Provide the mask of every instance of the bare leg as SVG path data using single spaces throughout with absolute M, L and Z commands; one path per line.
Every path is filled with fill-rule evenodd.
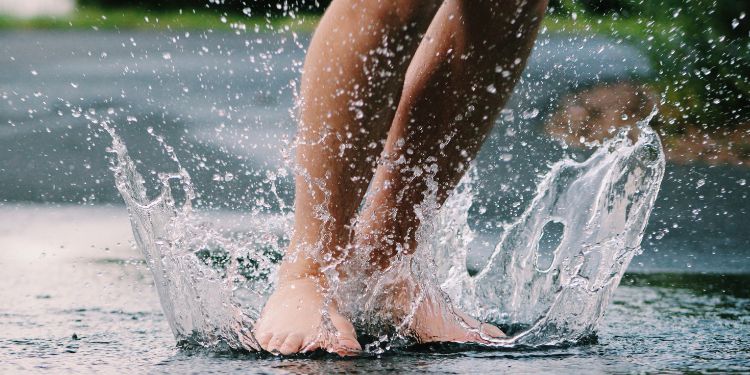
M 428 180 L 437 183 L 436 198 L 441 205 L 464 173 L 483 142 L 497 115 L 508 98 L 524 67 L 546 7 L 546 0 L 446 0 L 436 15 L 409 66 L 400 102 L 383 151 L 383 161 L 376 171 L 371 192 L 358 222 L 356 240 L 359 247 L 374 249 L 371 260 L 381 270 L 385 270 L 399 253 L 408 254 L 414 251 L 416 245 L 415 232 L 420 224 L 414 208 L 423 201 L 428 193 Z M 410 329 L 423 341 L 481 341 L 476 333 L 465 329 L 465 324 L 478 328 L 479 323 L 459 312 L 460 318 L 435 316 L 442 310 L 427 300 L 419 308 Z M 483 326 L 484 333 L 494 336 L 503 334 L 493 326 Z
M 337 312 L 336 304 L 327 301 L 325 292 L 330 283 L 324 275 L 324 269 L 337 263 L 351 239 L 351 223 L 374 171 L 375 164 L 398 103 L 408 63 L 440 3 L 436 0 L 335 0 L 326 12 L 314 36 L 307 54 L 301 86 L 300 123 L 298 134 L 295 210 L 295 232 L 282 265 L 276 290 L 265 306 L 254 332 L 263 349 L 284 354 L 322 349 L 347 355 L 360 350 L 351 322 Z

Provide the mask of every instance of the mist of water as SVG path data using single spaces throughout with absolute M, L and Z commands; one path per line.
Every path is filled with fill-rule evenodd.
M 525 212 L 496 239 L 495 251 L 478 273 L 471 276 L 465 263 L 474 234 L 468 222 L 475 184 L 470 172 L 441 208 L 429 201 L 417 208 L 423 223 L 417 234 L 418 250 L 400 260 L 376 281 L 353 277 L 337 287 L 342 311 L 350 316 L 361 331 L 380 339 L 365 350 L 382 351 L 384 340 L 394 345 L 409 342 L 407 329 L 417 302 L 428 297 L 452 314 L 451 302 L 476 318 L 506 327 L 518 327 L 508 339 L 490 339 L 490 346 L 544 346 L 575 342 L 592 335 L 632 257 L 640 251 L 640 242 L 663 176 L 664 158 L 659 138 L 648 126 L 650 118 L 638 123 L 638 139 L 631 142 L 625 129 L 601 145 L 586 161 L 576 162 L 567 159 L 554 164 L 538 186 L 537 194 Z M 105 125 L 112 137 L 113 169 L 117 186 L 129 210 L 134 236 L 153 274 L 163 309 L 178 341 L 206 347 L 258 350 L 251 329 L 273 287 L 277 268 L 291 232 L 292 214 L 248 214 L 244 230 L 223 231 L 190 205 L 195 193 L 189 176 L 173 155 L 179 171 L 160 175 L 161 189 L 156 198 L 149 198 L 143 181 L 118 134 Z M 380 306 L 401 302 L 403 312 L 396 321 L 382 318 Z M 390 287 L 397 284 L 406 291 L 408 303 L 395 301 Z

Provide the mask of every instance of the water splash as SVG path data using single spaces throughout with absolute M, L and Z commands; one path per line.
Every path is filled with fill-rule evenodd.
M 164 312 L 178 342 L 206 347 L 228 347 L 234 349 L 255 349 L 259 347 L 249 332 L 258 310 L 248 309 L 243 310 L 232 292 L 235 287 L 233 283 L 237 278 L 241 252 L 236 238 L 228 238 L 202 222 L 193 212 L 191 202 L 195 196 L 189 174 L 178 164 L 179 173 L 159 175 L 162 186 L 159 195 L 152 199 L 148 198 L 144 180 L 137 170 L 135 164 L 128 155 L 126 146 L 112 128 L 104 124 L 104 128 L 112 136 L 112 147 L 108 150 L 116 155 L 112 168 L 117 187 L 127 206 L 135 239 L 151 270 Z M 170 184 L 174 180 L 181 185 L 186 197 L 182 205 L 176 204 Z M 258 264 L 256 276 L 260 276 L 270 260 L 256 252 L 252 259 Z M 262 300 L 269 283 L 250 285 L 249 289 L 258 295 L 257 301 Z M 213 264 L 230 262 L 223 272 Z
M 658 136 L 648 126 L 651 117 L 639 123 L 637 141 L 630 141 L 627 129 L 620 132 L 581 163 L 566 159 L 553 165 L 526 212 L 514 223 L 507 226 L 487 264 L 474 277 L 467 272 L 466 259 L 474 235 L 467 222 L 473 197 L 471 173 L 440 209 L 426 201 L 419 209 L 423 224 L 416 235 L 420 246 L 413 255 L 405 257 L 375 283 L 350 283 L 337 289 L 350 304 L 341 304 L 364 331 L 380 340 L 367 348 L 373 351 L 382 350 L 381 340 L 395 344 L 405 342 L 403 333 L 419 300 L 426 298 L 452 302 L 467 312 L 492 323 L 525 327 L 508 339 L 490 340 L 497 346 L 541 346 L 577 342 L 593 333 L 632 257 L 640 251 L 640 242 L 664 173 L 664 157 Z M 153 273 L 163 308 L 178 341 L 209 347 L 256 350 L 258 346 L 250 331 L 273 287 L 277 268 L 291 228 L 291 215 L 249 215 L 245 218 L 247 230 L 229 232 L 216 229 L 207 218 L 192 210 L 193 190 L 190 177 L 175 158 L 179 172 L 159 175 L 162 183 L 160 195 L 149 200 L 141 177 L 117 134 L 105 125 L 113 140 L 110 151 L 115 155 L 112 167 L 119 190 L 129 210 L 135 238 Z M 389 285 L 405 286 L 410 303 L 403 307 L 402 321 L 383 324 L 377 317 L 378 306 L 393 298 Z M 543 253 L 551 221 L 562 228 L 557 242 Z M 177 182 L 186 198 L 182 204 L 176 203 L 171 185 Z
M 535 198 L 521 217 L 507 228 L 486 265 L 476 276 L 469 276 L 465 266 L 466 250 L 464 243 L 432 244 L 437 259 L 450 255 L 451 248 L 456 249 L 450 267 L 443 267 L 444 282 L 442 288 L 466 311 L 484 320 L 505 324 L 519 324 L 529 327 L 509 340 L 498 341 L 498 345 L 557 345 L 581 340 L 592 334 L 603 315 L 613 293 L 632 258 L 640 252 L 640 243 L 663 177 L 665 163 L 659 136 L 648 126 L 653 114 L 638 124 L 639 138 L 633 143 L 628 137 L 629 129 L 623 129 L 612 139 L 606 142 L 587 160 L 581 163 L 566 160 L 556 163 L 539 185 Z M 550 223 L 556 223 L 563 229 L 551 261 L 544 259 L 541 249 L 544 235 Z M 458 216 L 460 225 L 452 222 L 456 216 L 446 218 L 442 212 L 438 217 L 442 231 L 456 234 L 457 240 L 471 233 L 465 222 L 466 215 Z M 458 208 L 459 212 L 467 209 L 467 198 L 459 196 L 447 204 Z

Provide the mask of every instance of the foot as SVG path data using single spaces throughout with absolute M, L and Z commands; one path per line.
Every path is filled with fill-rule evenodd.
M 314 351 L 320 349 L 343 356 L 356 355 L 361 351 L 361 347 L 357 340 L 354 328 L 350 321 L 340 314 L 332 301 L 325 307 L 325 299 L 318 283 L 310 278 L 299 278 L 289 281 L 281 282 L 266 304 L 255 326 L 254 335 L 262 349 L 272 353 L 286 355 Z M 330 318 L 330 325 L 324 323 L 323 310 Z
M 490 344 L 491 340 L 506 337 L 502 330 L 491 324 L 482 323 L 463 312 L 451 306 L 443 306 L 445 302 L 437 302 L 426 297 L 419 305 L 409 326 L 412 335 L 421 343 L 444 342 Z

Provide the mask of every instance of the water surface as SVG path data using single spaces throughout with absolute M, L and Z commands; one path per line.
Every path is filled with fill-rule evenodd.
M 54 373 L 89 371 L 150 373 L 173 372 L 217 373 L 256 372 L 271 373 L 294 372 L 299 373 L 404 372 L 479 373 L 505 371 L 510 373 L 563 372 L 594 373 L 719 371 L 750 371 L 750 296 L 746 287 L 750 281 L 750 275 L 632 273 L 625 276 L 601 325 L 596 342 L 573 347 L 537 350 L 485 351 L 436 348 L 387 354 L 377 358 L 339 359 L 334 357 L 281 359 L 270 356 L 208 352 L 178 349 L 162 311 L 151 276 L 136 250 L 129 246 L 128 221 L 123 208 L 99 208 L 14 206 L 0 209 L 0 219 L 4 223 L 0 238 L 3 247 L 0 260 L 5 275 L 0 280 L 0 372 L 39 371 L 46 369 Z M 82 237 L 81 230 L 92 231 Z
M 204 196 L 199 206 L 216 210 L 218 221 L 241 222 L 243 209 L 237 197 L 264 184 L 266 170 L 276 170 L 284 164 L 277 152 L 295 129 L 289 111 L 293 100 L 289 82 L 298 77 L 294 65 L 302 60 L 309 35 L 296 39 L 270 35 L 246 37 L 214 32 L 126 32 L 1 32 L 0 45 L 0 213 L 0 372 L 47 369 L 55 373 L 79 371 L 191 372 L 353 372 L 357 371 L 440 372 L 626 372 L 749 371 L 750 298 L 745 287 L 750 281 L 750 233 L 744 224 L 750 207 L 746 168 L 669 165 L 644 242 L 644 253 L 634 259 L 599 328 L 597 341 L 580 346 L 529 351 L 488 351 L 429 348 L 369 358 L 343 360 L 329 357 L 280 359 L 266 356 L 216 353 L 178 349 L 164 316 L 150 274 L 133 245 L 128 220 L 108 168 L 104 150 L 109 143 L 86 118 L 92 110 L 100 115 L 112 108 L 132 154 L 147 166 L 170 165 L 146 130 L 150 127 L 174 145 Z M 598 38 L 574 38 L 563 35 L 541 35 L 524 79 L 508 107 L 516 116 L 504 116 L 479 158 L 480 165 L 507 153 L 513 157 L 479 175 L 483 184 L 509 184 L 506 191 L 483 191 L 486 210 L 473 212 L 476 222 L 505 222 L 520 214 L 533 195 L 533 187 L 552 162 L 572 152 L 539 134 L 539 125 L 561 94 L 592 85 L 652 74 L 645 58 L 631 47 Z M 281 196 L 291 200 L 291 183 L 282 177 L 279 182 Z M 230 181 L 214 179 L 228 173 L 238 176 Z M 94 207 L 74 207 L 72 203 L 98 205 Z M 496 236 L 492 230 L 478 235 Z

